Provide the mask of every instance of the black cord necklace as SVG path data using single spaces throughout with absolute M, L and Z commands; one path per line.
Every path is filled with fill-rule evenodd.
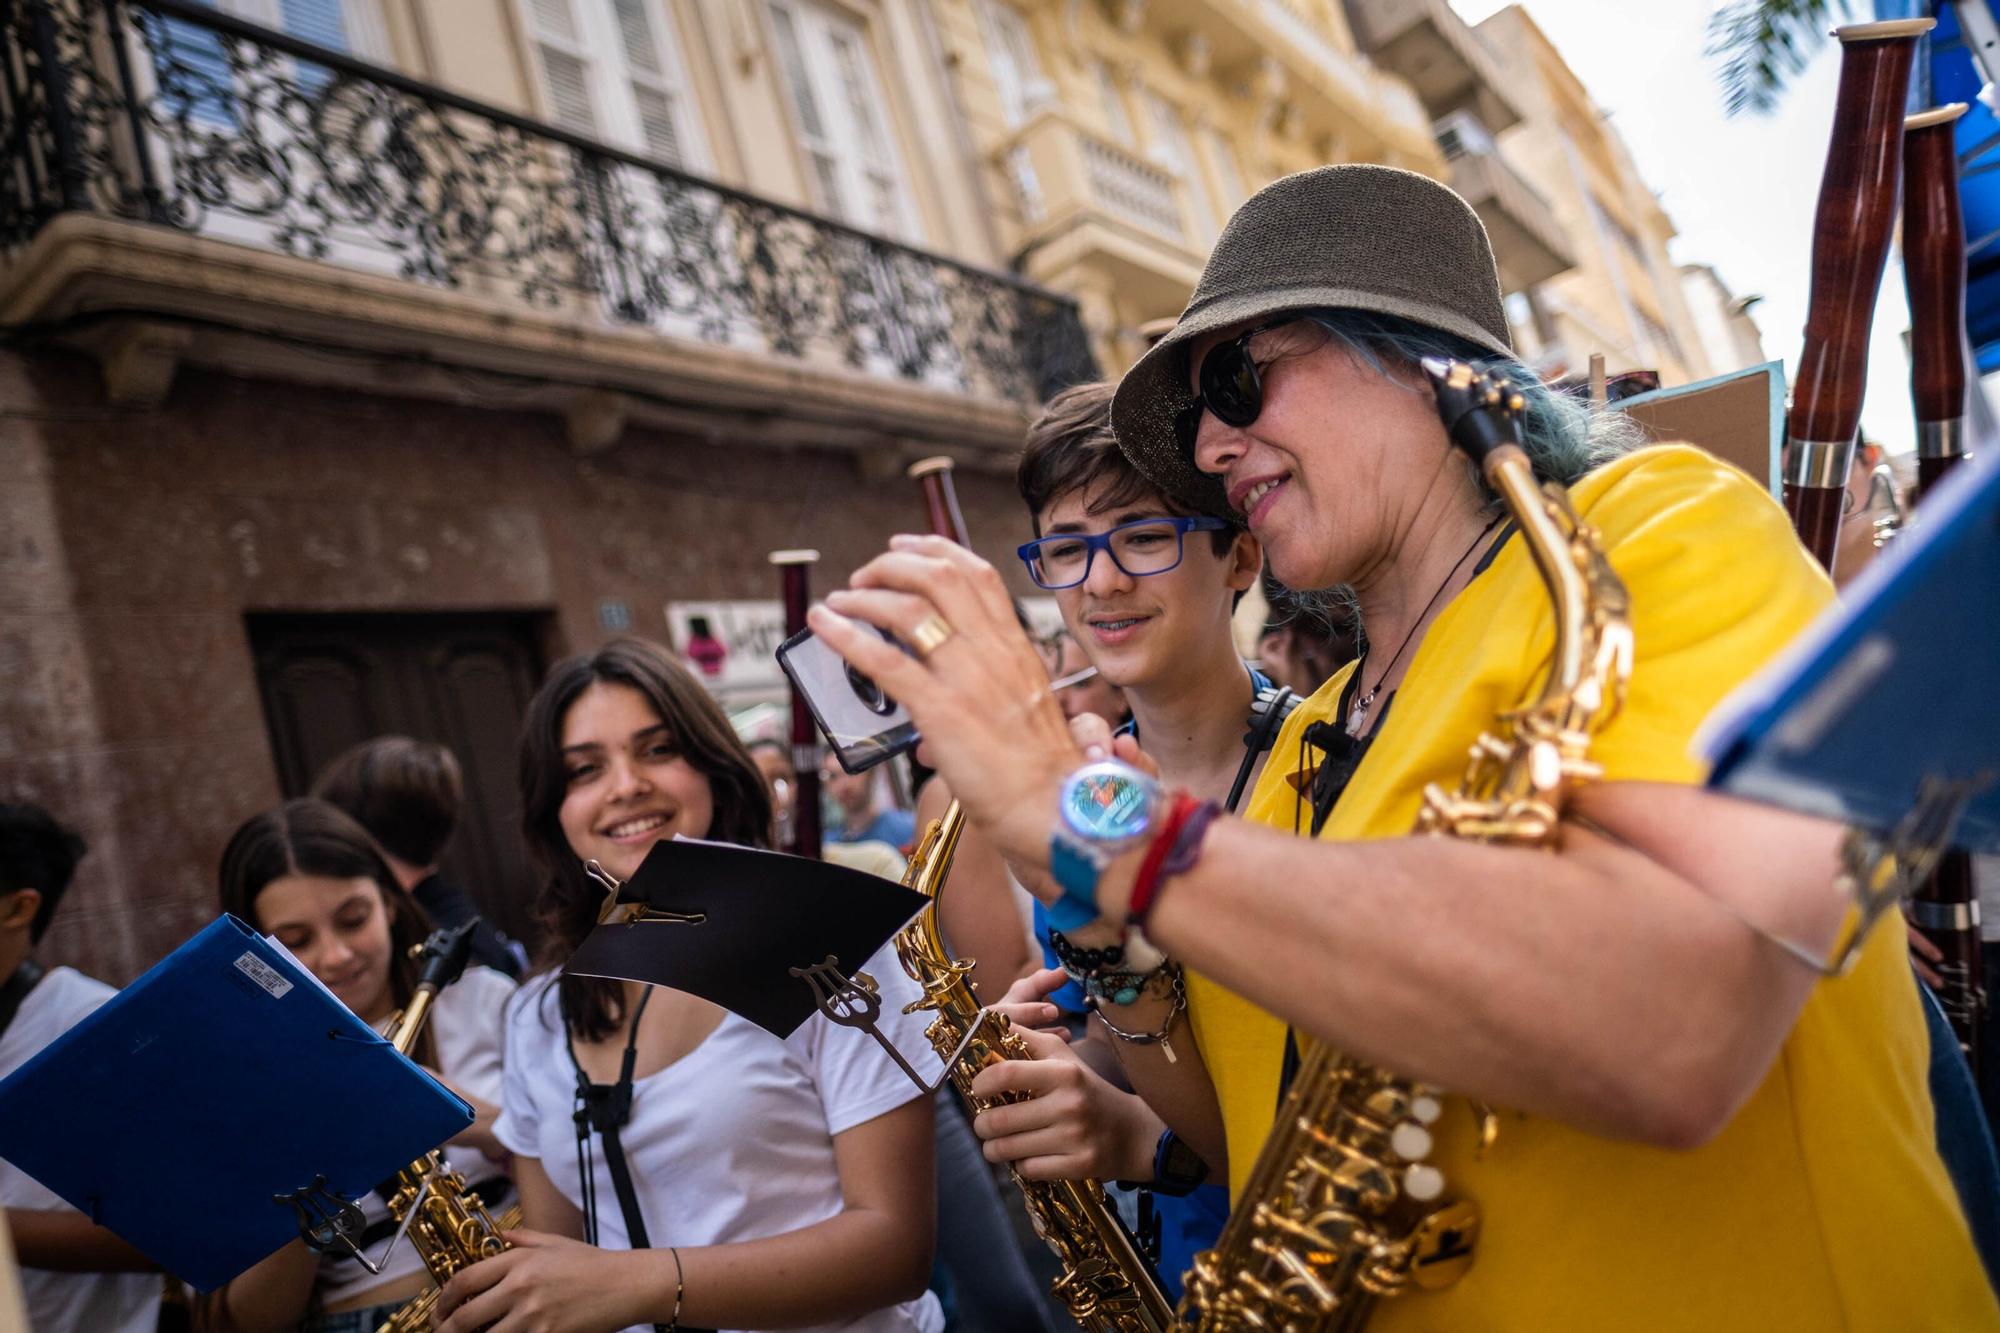
M 1349 713 L 1346 729 L 1350 736 L 1359 738 L 1365 728 L 1369 709 L 1377 697 L 1384 683 L 1452 580 L 1479 546 L 1501 521 L 1501 516 L 1495 516 L 1479 533 L 1451 569 L 1446 578 L 1439 586 L 1376 681 L 1354 704 Z M 1368 655 L 1364 652 L 1361 664 L 1356 668 L 1358 677 Z

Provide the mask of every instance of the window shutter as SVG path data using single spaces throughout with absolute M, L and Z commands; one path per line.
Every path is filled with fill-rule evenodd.
M 1042 76 L 1031 33 L 1021 14 L 1003 0 L 984 0 L 979 9 L 985 21 L 992 67 L 1004 112 L 1009 124 L 1017 127 L 1049 93 Z
M 648 151 L 672 165 L 681 165 L 685 159 L 676 101 L 653 18 L 649 16 L 645 0 L 612 0 L 615 22 L 630 81 L 639 132 Z
M 351 51 L 341 0 L 279 0 L 283 30 L 291 36 L 337 51 L 346 52 Z
M 799 122 L 801 138 L 813 171 L 817 205 L 836 216 L 848 216 L 848 206 L 840 185 L 838 163 L 826 133 L 826 122 L 808 72 L 796 22 L 790 10 L 775 4 L 771 11 L 781 64 Z
M 594 136 L 601 130 L 591 91 L 591 71 L 584 41 L 570 0 L 528 0 L 528 9 L 535 37 L 551 119 L 558 125 L 577 133 Z
M 596 118 L 590 96 L 587 63 L 577 57 L 545 46 L 542 50 L 543 70 L 553 118 L 558 125 L 579 133 L 593 135 L 597 132 Z

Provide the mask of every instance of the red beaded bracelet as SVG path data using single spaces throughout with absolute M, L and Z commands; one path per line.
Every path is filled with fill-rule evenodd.
M 1134 880 L 1128 911 L 1128 921 L 1143 922 L 1150 910 L 1162 878 L 1161 871 L 1185 823 L 1203 804 L 1184 790 L 1175 793 L 1172 803 L 1147 848 Z

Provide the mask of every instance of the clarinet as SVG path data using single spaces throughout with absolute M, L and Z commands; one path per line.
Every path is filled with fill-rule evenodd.
M 791 854 L 816 859 L 823 855 L 820 797 L 820 772 L 821 754 L 818 733 L 807 701 L 794 685 L 790 690 L 789 736 L 795 781 L 788 829 L 779 831 Z M 787 640 L 805 629 L 810 596 L 809 571 L 820 555 L 813 549 L 773 551 L 768 560 L 780 570 Z
M 1903 244 L 1908 296 L 1912 319 L 1912 392 L 1918 431 L 1918 500 L 1965 456 L 1964 416 L 1967 381 L 1964 346 L 1965 251 L 1954 137 L 1956 123 L 1968 107 L 1956 103 L 1912 116 L 1905 122 Z M 1977 1076 L 1981 1028 L 1987 1019 L 1978 900 L 1969 854 L 1955 849 L 1943 854 L 1932 877 L 1914 894 L 1909 908 L 1912 924 L 1940 950 L 1938 999 Z
M 1932 19 L 1913 19 L 1845 26 L 1836 30 L 1842 49 L 1842 65 L 1830 145 L 1815 218 L 1810 301 L 1783 465 L 1785 504 L 1803 543 L 1827 569 L 1833 564 L 1859 426 L 1865 382 L 1869 331 L 1894 226 L 1902 162 L 1902 114 L 1917 39 L 1935 25 Z

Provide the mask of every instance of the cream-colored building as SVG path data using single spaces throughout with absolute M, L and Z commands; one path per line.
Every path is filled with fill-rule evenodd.
M 1279 176 L 1329 162 L 1380 162 L 1444 177 L 1448 169 L 1432 133 L 1431 118 L 1407 82 L 1376 67 L 1360 52 L 1344 12 L 1336 0 L 932 0 L 936 20 L 998 239 L 1000 260 L 1035 282 L 1077 297 L 1101 362 L 1116 371 L 1143 351 L 1142 327 L 1181 311 L 1223 221 L 1248 194 Z
M 1761 298 L 1757 295 L 1736 296 L 1711 265 L 1690 262 L 1679 267 L 1683 294 L 1712 373 L 1724 374 L 1768 361 L 1770 357 L 1763 347 L 1761 332 L 1750 311 Z
M 1545 34 L 1522 7 L 1515 4 L 1487 18 L 1475 30 L 1503 65 L 1506 81 L 1522 108 L 1522 119 L 1496 136 L 1501 153 L 1535 184 L 1574 246 L 1575 268 L 1527 291 L 1511 303 L 1518 346 L 1538 371 L 1550 377 L 1585 373 L 1590 355 L 1602 352 L 1610 372 L 1641 368 L 1657 370 L 1667 385 L 1705 378 L 1713 368 L 1687 307 L 1678 271 L 1666 248 L 1675 230 L 1662 205 L 1640 177 L 1623 142 Z

